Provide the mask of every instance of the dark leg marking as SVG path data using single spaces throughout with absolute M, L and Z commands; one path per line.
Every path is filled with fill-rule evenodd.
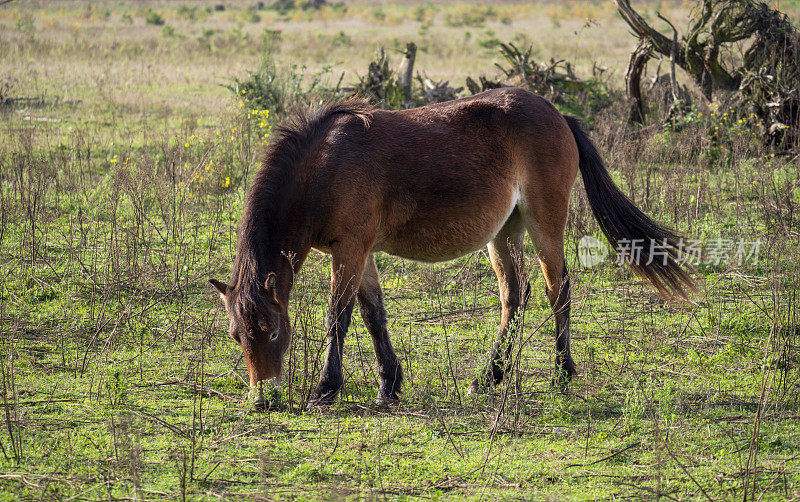
M 566 266 L 564 266 L 561 277 L 559 292 L 554 302 L 551 299 L 551 306 L 555 316 L 556 332 L 556 342 L 555 371 L 553 384 L 564 389 L 571 379 L 576 373 L 575 365 L 571 355 L 570 344 L 570 313 L 571 307 L 570 278 Z M 552 297 L 549 292 L 548 296 Z
M 350 323 L 352 312 L 356 298 L 352 298 L 344 305 L 337 303 L 330 307 L 326 319 L 326 331 L 327 345 L 324 364 L 317 387 L 314 391 L 309 402 L 309 406 L 323 406 L 332 404 L 343 385 L 343 378 L 341 361 L 345 336 Z

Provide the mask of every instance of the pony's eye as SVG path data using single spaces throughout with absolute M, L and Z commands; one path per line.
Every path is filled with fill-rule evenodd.
M 272 341 L 276 340 L 278 337 L 279 333 L 277 330 L 271 334 L 269 340 Z

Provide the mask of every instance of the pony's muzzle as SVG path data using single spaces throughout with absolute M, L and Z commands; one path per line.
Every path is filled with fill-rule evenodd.
M 256 410 L 266 410 L 278 404 L 280 400 L 280 391 L 279 380 L 277 377 L 259 381 L 255 386 L 251 386 L 247 398 L 247 404 L 252 404 Z

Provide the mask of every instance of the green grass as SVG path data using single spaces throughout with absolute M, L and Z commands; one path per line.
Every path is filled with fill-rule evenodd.
M 228 336 L 224 314 L 206 278 L 229 276 L 243 196 L 260 157 L 266 130 L 223 86 L 256 67 L 261 49 L 259 35 L 265 28 L 283 30 L 277 63 L 306 62 L 311 73 L 336 60 L 347 81 L 365 71 L 377 40 L 389 47 L 423 39 L 417 66 L 439 81 L 490 71 L 499 56 L 478 46 L 479 35 L 491 28 L 500 41 L 539 31 L 541 58 L 563 54 L 584 70 L 605 57 L 618 88 L 632 41 L 608 5 L 496 5 L 491 12 L 466 5 L 348 5 L 348 12 L 260 12 L 261 22 L 250 22 L 245 3 L 217 13 L 166 2 L 149 5 L 182 39 L 146 22 L 149 10 L 111 4 L 0 9 L 0 80 L 9 79 L 15 102 L 0 111 L 0 365 L 3 385 L 0 420 L 0 499 L 372 499 L 742 499 L 748 482 L 748 498 L 776 501 L 800 497 L 800 410 L 797 299 L 800 254 L 796 158 L 770 157 L 725 125 L 715 157 L 696 137 L 722 123 L 708 111 L 693 125 L 637 140 L 619 136 L 614 117 L 599 117 L 593 132 L 620 185 L 649 214 L 709 246 L 717 237 L 763 241 L 758 263 L 701 265 L 696 276 L 702 285 L 693 305 L 667 304 L 639 279 L 609 262 L 588 270 L 577 263 L 576 244 L 583 234 L 600 235 L 577 185 L 567 231 L 567 256 L 573 275 L 573 349 L 580 373 L 566 395 L 551 389 L 554 328 L 531 246 L 525 254 L 533 292 L 515 348 L 514 372 L 488 396 L 464 396 L 494 340 L 499 321 L 497 286 L 484 252 L 439 265 L 423 265 L 384 255 L 378 257 L 392 337 L 407 377 L 401 402 L 395 411 L 374 407 L 377 377 L 370 338 L 356 312 L 345 350 L 346 386 L 336 406 L 321 412 L 303 409 L 321 366 L 330 259 L 312 254 L 298 279 L 290 310 L 296 332 L 276 409 L 259 414 L 246 405 L 246 373 L 240 350 Z M 586 28 L 574 39 L 587 17 L 598 17 L 604 28 Z M 212 43 L 197 41 L 210 28 Z

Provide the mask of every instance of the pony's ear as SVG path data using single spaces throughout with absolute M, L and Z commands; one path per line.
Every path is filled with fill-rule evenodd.
M 265 289 L 270 297 L 274 299 L 277 298 L 276 289 L 275 290 L 276 284 L 276 276 L 274 272 L 270 272 L 267 276 L 264 285 Z
M 230 286 L 223 282 L 219 281 L 215 279 L 209 279 L 209 283 L 213 285 L 218 291 L 223 296 L 227 295 L 228 291 L 230 290 Z

